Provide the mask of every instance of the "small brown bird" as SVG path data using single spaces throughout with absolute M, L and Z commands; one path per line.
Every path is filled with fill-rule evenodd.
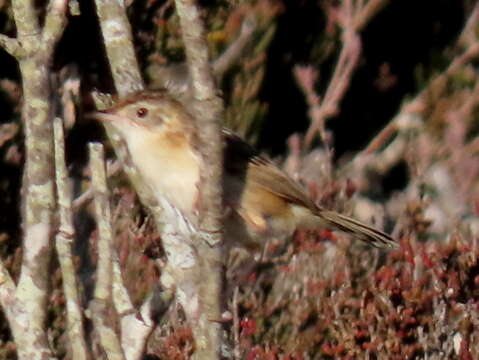
M 350 233 L 357 238 L 377 247 L 396 247 L 397 243 L 387 234 L 339 213 L 318 207 L 290 177 L 237 136 L 224 129 L 224 207 L 232 211 L 226 211 L 225 225 L 225 238 L 248 248 L 261 248 L 267 239 L 278 236 L 289 236 L 298 228 L 314 229 L 324 227 L 328 227 Z M 133 162 L 144 179 L 151 187 L 155 194 L 164 197 L 172 204 L 188 216 L 196 211 L 200 166 L 197 144 L 194 117 L 188 113 L 183 105 L 164 92 L 141 92 L 125 99 L 109 110 L 94 113 L 96 119 L 114 126 L 125 140 Z

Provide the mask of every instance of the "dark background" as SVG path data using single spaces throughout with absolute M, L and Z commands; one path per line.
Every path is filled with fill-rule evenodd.
M 353 77 L 351 85 L 342 102 L 339 115 L 329 120 L 327 127 L 334 135 L 335 158 L 340 159 L 343 155 L 360 150 L 395 114 L 407 96 L 418 92 L 422 85 L 421 80 L 430 78 L 431 74 L 444 68 L 448 62 L 448 52 L 464 23 L 472 1 L 464 0 L 396 0 L 389 3 L 366 27 L 361 33 L 363 49 L 362 57 Z M 322 10 L 317 1 L 283 0 L 283 10 L 277 19 L 277 32 L 267 52 L 266 74 L 258 97 L 269 106 L 260 131 L 258 147 L 273 156 L 285 155 L 287 137 L 296 132 L 303 133 L 309 125 L 304 97 L 293 78 L 292 69 L 295 64 L 317 64 L 320 76 L 317 86 L 318 94 L 323 93 L 328 84 L 339 52 L 318 63 L 318 44 L 322 38 L 326 21 Z M 70 22 L 56 52 L 54 67 L 57 71 L 71 62 L 77 64 L 82 80 L 83 93 L 87 93 L 94 88 L 107 92 L 113 91 L 111 78 L 105 56 L 93 1 L 80 1 L 82 16 L 70 17 Z M 2 161 L 0 165 L 0 228 L 11 232 L 18 228 L 21 168 Z M 82 164 L 86 159 L 85 144 L 89 141 L 103 138 L 103 130 L 97 125 L 81 119 L 69 136 L 67 145 L 69 162 Z M 165 2 L 136 0 L 128 10 L 134 27 L 139 27 L 145 32 L 152 28 L 150 16 Z M 5 52 L 0 52 L 0 78 L 20 82 L 16 61 Z M 1 122 L 19 121 L 19 115 L 9 98 L 0 94 Z M 385 180 L 385 188 L 391 190 L 401 188 L 405 183 L 405 169 L 400 166 L 395 168 Z M 0 30 L 11 36 L 15 36 L 15 28 L 9 12 L 5 8 L 0 14 Z M 394 82 L 386 88 L 378 87 L 377 82 L 382 64 L 387 64 Z M 142 42 L 141 37 L 135 36 L 140 63 L 144 60 L 141 56 L 149 50 Z M 214 9 L 221 1 L 203 1 L 206 9 Z M 4 157 L 7 146 L 0 148 L 0 156 Z M 11 141 L 19 142 L 21 151 L 21 134 Z M 85 100 L 86 111 L 90 107 Z

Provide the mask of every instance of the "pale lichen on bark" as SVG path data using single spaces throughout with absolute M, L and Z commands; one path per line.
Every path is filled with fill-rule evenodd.
M 129 93 L 142 90 L 144 87 L 135 53 L 132 43 L 131 28 L 126 14 L 124 1 L 108 0 L 96 0 L 97 13 L 99 18 L 108 58 L 109 58 L 111 69 L 115 82 L 116 89 L 119 95 L 123 96 Z
M 111 223 L 111 213 L 108 186 L 107 188 L 106 172 L 103 147 L 100 143 L 89 144 L 90 156 L 90 166 L 92 174 L 92 184 L 95 195 L 95 209 L 98 231 L 98 252 L 97 279 L 94 294 L 94 298 L 90 303 L 90 308 L 92 312 L 92 319 L 99 336 L 100 342 L 109 359 L 125 359 L 119 337 L 115 330 L 114 323 L 111 315 L 113 306 L 112 291 L 113 269 L 113 231 Z
M 188 61 L 195 91 L 195 100 L 194 108 L 206 114 L 199 119 L 199 126 L 204 134 L 200 146 L 207 144 L 202 150 L 205 175 L 202 179 L 200 198 L 203 212 L 200 216 L 200 229 L 194 229 L 187 219 L 168 203 L 158 204 L 155 196 L 141 178 L 129 158 L 124 143 L 116 138 L 114 129 L 106 128 L 115 150 L 140 198 L 154 216 L 158 229 L 162 235 L 163 245 L 168 256 L 169 263 L 166 270 L 174 280 L 178 300 L 185 310 L 189 322 L 193 329 L 196 345 L 195 357 L 211 359 L 218 358 L 222 341 L 220 320 L 221 316 L 220 295 L 223 259 L 221 252 L 221 171 L 220 128 L 219 121 L 222 111 L 222 103 L 217 94 L 209 62 L 202 24 L 194 29 L 193 38 L 202 37 L 199 46 L 194 45 L 193 58 L 202 57 L 200 61 L 196 60 Z M 134 54 L 129 25 L 125 21 L 126 17 L 124 7 L 116 1 L 97 0 L 96 3 L 115 86 L 120 97 L 143 87 L 135 58 L 125 54 Z M 191 43 L 184 38 L 189 60 Z M 199 14 L 194 14 L 192 20 L 197 22 Z M 115 26 L 120 23 L 122 32 Z M 192 29 L 183 29 L 187 34 Z M 121 53 L 117 50 L 121 42 Z
M 223 356 L 231 357 L 231 354 L 221 354 L 225 341 L 220 320 L 222 311 L 221 297 L 224 256 L 222 252 L 222 167 L 223 162 L 221 130 L 223 111 L 223 104 L 216 86 L 212 67 L 209 60 L 208 48 L 206 40 L 206 33 L 197 2 L 193 0 L 176 0 L 175 2 L 181 25 L 183 42 L 184 42 L 194 99 L 191 108 L 196 116 L 199 143 L 198 147 L 201 154 L 201 175 L 199 187 L 199 202 L 201 209 L 199 216 L 199 231 L 195 244 L 201 260 L 198 265 L 198 272 L 203 275 L 200 279 L 198 297 L 198 309 L 196 313 L 190 314 L 190 320 L 197 347 L 195 353 L 195 358 L 202 359 L 218 359 Z M 197 308 L 191 306 L 191 312 Z
M 76 276 L 76 271 L 73 260 L 74 255 L 72 249 L 74 237 L 74 231 L 72 207 L 72 194 L 65 161 L 65 150 L 63 122 L 60 118 L 54 118 L 55 165 L 56 181 L 58 202 L 59 220 L 59 226 L 55 241 L 58 258 L 61 267 L 63 287 L 66 299 L 67 317 L 67 331 L 73 359 L 83 360 L 87 358 L 89 352 L 86 343 L 83 328 L 83 323 L 82 306 L 79 291 L 79 282 Z
M 53 232 L 53 212 L 55 208 L 53 145 L 51 117 L 51 102 L 50 65 L 56 43 L 61 36 L 66 23 L 66 0 L 51 0 L 45 18 L 45 25 L 41 28 L 33 1 L 18 1 L 12 1 L 13 15 L 17 32 L 17 38 L 13 39 L 2 36 L 0 42 L 18 61 L 22 78 L 23 94 L 22 119 L 24 123 L 26 164 L 24 169 L 23 186 L 24 215 L 23 220 L 23 255 L 20 278 L 15 293 L 15 302 L 10 304 L 2 303 L 9 322 L 20 359 L 53 358 L 45 327 L 49 283 L 50 277 L 49 268 L 52 246 L 50 239 Z M 7 282 L 11 292 L 13 284 Z

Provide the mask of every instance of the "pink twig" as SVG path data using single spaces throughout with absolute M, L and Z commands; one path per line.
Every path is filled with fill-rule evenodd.
M 304 144 L 305 149 L 309 148 L 318 132 L 324 144 L 328 144 L 325 128 L 325 122 L 331 117 L 336 115 L 339 111 L 339 105 L 345 93 L 349 86 L 353 72 L 357 66 L 361 51 L 361 41 L 357 29 L 357 17 L 362 15 L 366 5 L 362 2 L 353 2 L 353 0 L 347 0 L 342 3 L 341 7 L 329 9 L 329 13 L 334 15 L 338 24 L 342 29 L 342 47 L 340 55 L 328 88 L 322 99 L 314 93 L 314 83 L 317 77 L 316 71 L 309 67 L 301 68 L 296 66 L 295 73 L 299 85 L 305 94 L 308 103 L 310 107 L 309 114 L 311 118 L 312 122 L 306 134 Z

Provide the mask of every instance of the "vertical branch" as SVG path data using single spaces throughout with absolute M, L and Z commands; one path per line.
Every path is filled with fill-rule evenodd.
M 22 111 L 22 118 L 24 122 L 26 163 L 23 176 L 24 206 L 23 223 L 24 231 L 23 246 L 25 250 L 21 268 L 21 275 L 17 290 L 17 296 L 25 301 L 25 305 L 34 319 L 33 323 L 36 331 L 42 329 L 46 314 L 49 275 L 47 270 L 49 265 L 51 252 L 50 235 L 52 231 L 52 221 L 53 211 L 55 207 L 52 128 L 50 120 L 51 106 L 49 97 L 51 92 L 49 78 L 48 57 L 37 50 L 40 30 L 33 3 L 29 1 L 13 1 L 12 6 L 17 28 L 18 38 L 30 56 L 19 59 L 20 70 L 22 74 L 24 95 Z M 44 344 L 48 349 L 47 338 L 43 338 Z M 33 278 L 37 286 L 32 286 Z M 25 344 L 27 348 L 31 346 Z
M 168 308 L 174 296 L 173 291 L 167 290 L 163 291 L 159 286 L 153 291 L 144 302 L 139 311 L 136 310 L 124 285 L 119 262 L 116 255 L 113 261 L 113 302 L 120 318 L 121 330 L 121 345 L 127 360 L 138 360 L 143 358 L 147 340 L 155 328 L 156 323 Z M 152 314 L 156 315 L 154 321 Z
M 23 201 L 24 205 L 23 222 L 23 256 L 21 268 L 21 274 L 15 294 L 15 301 L 6 312 L 18 351 L 18 357 L 22 359 L 53 358 L 45 328 L 49 278 L 49 267 L 52 249 L 51 238 L 53 231 L 53 211 L 55 207 L 53 141 L 51 116 L 52 112 L 50 74 L 50 65 L 56 44 L 61 36 L 66 23 L 66 10 L 67 0 L 50 0 L 48 7 L 44 27 L 40 28 L 34 1 L 30 0 L 13 0 L 12 7 L 17 33 L 17 40 L 1 36 L 1 44 L 18 59 L 23 85 L 23 96 L 22 117 L 25 133 L 25 156 L 26 160 L 23 179 Z
M 63 124 L 61 118 L 55 118 L 54 123 L 55 161 L 56 182 L 58 198 L 58 205 L 60 222 L 58 231 L 56 237 L 56 247 L 62 274 L 64 292 L 67 300 L 67 331 L 72 351 L 72 355 L 73 359 L 80 360 L 87 359 L 88 352 L 85 340 L 85 335 L 83 329 L 83 324 L 82 309 L 80 297 L 78 290 L 79 288 L 74 265 L 72 247 L 74 236 L 74 230 L 72 210 L 72 197 L 65 161 L 65 150 Z
M 108 59 L 109 61 L 115 87 L 120 97 L 126 96 L 130 93 L 142 90 L 144 87 L 134 49 L 130 25 L 127 18 L 125 6 L 123 1 L 109 0 L 95 0 L 96 6 Z M 116 258 L 113 261 L 113 277 L 114 305 L 121 318 L 121 343 L 126 359 L 132 360 L 141 358 L 147 341 L 154 328 L 155 323 L 151 317 L 151 309 L 160 312 L 170 303 L 173 294 L 169 289 L 156 296 L 151 297 L 144 303 L 139 313 L 135 310 L 121 279 L 121 270 Z M 162 208 L 148 184 L 144 183 L 131 161 L 126 146 L 114 128 L 107 125 L 106 130 L 117 156 L 120 160 L 123 168 L 136 191 L 141 201 L 152 213 L 159 231 L 164 233 L 165 221 L 162 217 Z
M 94 292 L 94 299 L 91 303 L 93 321 L 98 332 L 101 344 L 109 359 L 115 359 L 122 360 L 124 357 L 118 336 L 115 330 L 114 321 L 116 315 L 113 310 L 112 295 L 113 267 L 112 263 L 113 255 L 113 231 L 111 225 L 111 213 L 108 190 L 106 180 L 106 173 L 103 148 L 102 144 L 89 144 L 90 156 L 90 164 L 92 175 L 92 184 L 95 195 L 95 208 L 98 230 L 98 251 L 97 280 Z
M 197 125 L 199 140 L 199 147 L 202 154 L 203 166 L 200 199 L 202 210 L 200 223 L 203 230 L 211 232 L 213 242 L 222 241 L 219 232 L 221 228 L 222 188 L 221 184 L 222 174 L 222 155 L 221 120 L 223 109 L 223 103 L 217 95 L 218 91 L 215 84 L 214 75 L 209 60 L 208 49 L 203 22 L 200 17 L 199 9 L 196 5 L 194 0 L 177 0 L 176 4 L 181 23 L 183 39 L 187 56 L 188 67 L 191 75 L 194 99 L 196 101 L 194 105 Z
M 125 96 L 136 91 L 142 90 L 144 86 L 135 54 L 133 45 L 130 25 L 127 18 L 123 1 L 109 0 L 96 0 L 97 13 L 99 18 L 101 30 L 116 90 L 121 97 Z M 154 194 L 151 191 L 142 181 L 138 173 L 130 161 L 126 146 L 113 127 L 106 125 L 105 127 L 109 138 L 115 150 L 116 154 L 120 160 L 141 201 L 154 213 L 160 213 L 159 209 L 155 208 L 158 204 L 156 203 Z
M 120 97 L 125 96 L 131 93 L 142 90 L 144 86 L 135 53 L 132 39 L 131 28 L 126 14 L 125 1 L 109 0 L 96 0 L 95 2 L 101 29 L 115 87 Z M 113 127 L 106 125 L 107 134 L 124 169 L 135 188 L 140 199 L 154 213 L 160 213 L 154 196 L 149 187 L 144 184 L 135 168 L 131 163 L 126 146 L 117 132 Z
M 177 0 L 175 3 L 180 21 L 182 32 L 182 37 L 186 51 L 188 68 L 192 79 L 192 84 L 194 95 L 197 100 L 208 100 L 216 98 L 216 87 L 211 65 L 210 66 L 208 50 L 203 22 L 200 15 L 200 10 L 195 0 Z
M 95 0 L 96 6 L 106 50 L 110 65 L 115 87 L 119 95 L 123 96 L 136 91 L 142 90 L 144 87 L 134 49 L 133 44 L 130 25 L 126 14 L 125 1 L 111 0 Z
M 222 154 L 221 121 L 223 110 L 222 100 L 218 97 L 212 68 L 210 64 L 204 26 L 200 14 L 199 8 L 194 0 L 176 0 L 176 5 L 181 24 L 183 41 L 185 46 L 189 71 L 191 76 L 194 101 L 193 112 L 196 116 L 200 151 L 202 160 L 199 199 L 200 208 L 199 223 L 202 238 L 197 244 L 198 256 L 201 261 L 201 275 L 199 306 L 196 321 L 191 324 L 196 343 L 196 351 L 195 356 L 200 359 L 220 359 L 220 350 L 222 345 L 221 312 L 222 265 L 223 261 L 221 249 L 222 235 L 221 215 L 222 211 Z M 193 314 L 189 314 L 190 322 Z
M 159 203 L 149 187 L 144 183 L 133 165 L 124 145 L 115 134 L 115 130 L 107 128 L 107 132 L 122 163 L 141 200 L 153 214 L 162 236 L 164 246 L 168 255 L 168 266 L 174 280 L 178 298 L 185 311 L 194 331 L 197 350 L 196 354 L 199 358 L 214 359 L 219 357 L 221 327 L 218 322 L 220 318 L 219 293 L 221 286 L 221 269 L 222 259 L 219 247 L 221 243 L 220 221 L 221 197 L 221 158 L 219 121 L 222 111 L 222 103 L 216 95 L 216 90 L 209 62 L 203 27 L 199 19 L 198 9 L 194 7 L 191 14 L 192 3 L 186 3 L 184 7 L 179 3 L 178 10 L 185 26 L 183 30 L 193 86 L 195 114 L 202 114 L 198 119 L 198 128 L 206 130 L 200 134 L 200 146 L 203 156 L 203 173 L 200 198 L 201 210 L 206 209 L 200 216 L 199 222 L 202 236 L 211 244 L 217 245 L 211 248 L 204 240 L 194 244 L 189 240 L 194 238 L 196 233 L 186 219 L 166 202 Z M 96 0 L 97 8 L 102 30 L 116 88 L 121 97 L 143 87 L 140 76 L 131 76 L 138 68 L 134 55 L 129 26 L 126 21 L 125 8 L 116 0 Z M 188 19 L 184 19 L 185 12 L 194 16 Z

